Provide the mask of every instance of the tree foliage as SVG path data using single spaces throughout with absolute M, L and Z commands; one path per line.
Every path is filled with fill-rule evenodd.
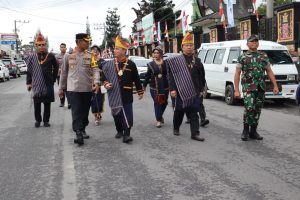
M 293 1 L 291 0 L 274 0 L 274 7 L 279 6 L 285 4 L 291 3 Z M 258 13 L 261 15 L 265 15 L 266 13 L 266 4 L 261 4 L 258 8 Z
M 105 48 L 105 45 L 108 48 L 113 48 L 114 44 L 114 43 L 113 39 L 116 38 L 117 35 L 120 35 L 121 30 L 120 23 L 120 17 L 117 13 L 118 9 L 116 8 L 115 8 L 111 10 L 110 9 L 107 11 L 106 22 L 106 26 L 105 37 L 101 46 L 101 48 Z M 105 44 L 105 42 L 107 42 L 106 45 Z

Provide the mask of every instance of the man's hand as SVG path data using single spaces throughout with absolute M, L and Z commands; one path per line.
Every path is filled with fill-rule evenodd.
M 141 100 L 142 99 L 144 94 L 143 93 L 138 95 L 139 96 L 138 99 Z
M 97 94 L 99 92 L 100 88 L 98 84 L 94 84 L 92 88 L 92 91 Z
M 103 86 L 108 90 L 110 90 L 112 87 L 112 83 L 107 83 Z
M 279 91 L 278 86 L 274 86 L 273 91 L 274 94 L 279 94 Z
M 59 90 L 58 94 L 60 98 L 63 98 L 64 96 L 64 90 L 63 89 L 59 89 Z
M 242 98 L 241 97 L 240 94 L 240 90 L 239 92 L 238 90 L 234 92 L 234 97 L 238 99 Z
M 177 94 L 178 93 L 174 90 L 170 92 L 171 96 L 171 97 L 175 98 Z
M 30 91 L 31 91 L 32 87 L 32 85 L 30 84 L 27 85 L 27 90 Z

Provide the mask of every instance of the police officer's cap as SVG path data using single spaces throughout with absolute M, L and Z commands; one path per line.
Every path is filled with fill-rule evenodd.
M 259 39 L 258 35 L 254 34 L 250 36 L 247 40 L 247 42 L 251 42 L 256 40 L 257 42 Z
M 92 40 L 89 34 L 83 33 L 80 33 L 76 34 L 76 40 L 81 40 L 79 39 L 84 40 L 88 42 L 92 41 Z
M 92 46 L 91 45 L 91 49 L 98 48 L 96 49 L 100 52 L 101 51 L 100 47 L 95 44 Z

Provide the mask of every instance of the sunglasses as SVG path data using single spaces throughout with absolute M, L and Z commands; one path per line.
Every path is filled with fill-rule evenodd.
M 36 46 L 45 46 L 45 44 L 39 44 Z

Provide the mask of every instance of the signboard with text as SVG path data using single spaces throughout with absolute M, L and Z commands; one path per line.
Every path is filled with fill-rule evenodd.
M 241 21 L 240 24 L 240 39 L 243 40 L 249 38 L 251 34 L 251 20 L 249 19 L 250 20 Z
M 18 35 L 11 33 L 13 34 L 5 33 L 1 33 L 0 36 L 0 44 L 5 45 L 12 45 L 16 44 L 17 36 Z
M 292 8 L 293 9 L 284 10 L 277 13 L 277 17 L 278 33 L 278 42 L 286 42 L 293 41 L 294 39 L 294 9 Z
M 153 23 L 153 13 L 151 13 L 142 18 L 142 26 L 144 31 L 145 37 L 145 41 L 148 45 L 149 44 L 153 42 L 153 35 L 152 31 Z

